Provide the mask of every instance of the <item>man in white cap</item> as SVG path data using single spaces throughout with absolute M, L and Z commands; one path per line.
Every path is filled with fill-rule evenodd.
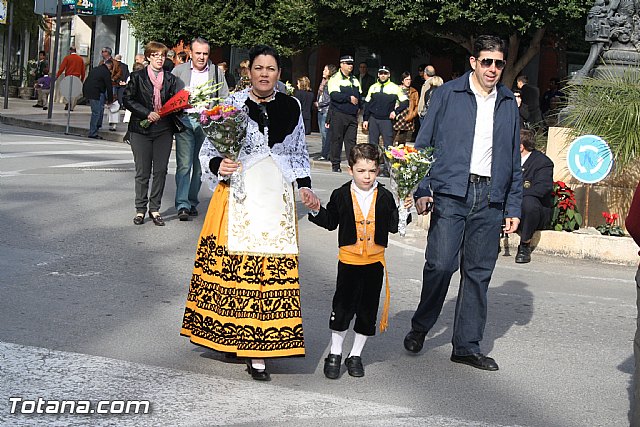
M 355 146 L 357 131 L 357 116 L 360 108 L 361 96 L 361 89 L 358 80 L 352 75 L 354 60 L 351 55 L 344 55 L 340 57 L 340 70 L 331 77 L 327 84 L 331 101 L 330 106 L 331 117 L 330 122 L 331 149 L 330 154 L 330 158 L 333 172 L 341 172 L 340 166 L 342 146 L 344 146 L 347 158 L 352 147 Z

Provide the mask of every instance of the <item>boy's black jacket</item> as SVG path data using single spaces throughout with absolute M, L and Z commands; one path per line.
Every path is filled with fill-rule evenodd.
M 338 236 L 338 243 L 340 247 L 355 244 L 357 240 L 354 209 L 351 194 L 351 180 L 332 192 L 331 196 L 326 208 L 322 207 L 317 216 L 308 215 L 309 221 L 329 230 L 335 230 L 339 225 Z M 388 243 L 388 233 L 397 233 L 399 217 L 397 208 L 392 194 L 382 184 L 378 183 L 378 192 L 375 205 L 375 215 L 376 219 L 374 240 L 376 244 L 387 247 Z M 408 222 L 412 221 L 410 216 Z

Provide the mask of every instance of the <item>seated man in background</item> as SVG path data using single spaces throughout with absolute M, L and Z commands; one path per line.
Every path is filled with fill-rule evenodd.
M 520 237 L 520 243 L 515 259 L 515 263 L 528 263 L 531 259 L 530 243 L 534 232 L 539 229 L 543 229 L 550 222 L 552 210 L 553 172 L 554 164 L 545 154 L 535 149 L 535 135 L 533 131 L 526 129 L 520 129 L 520 145 L 523 179 L 523 186 L 522 215 L 518 230 Z

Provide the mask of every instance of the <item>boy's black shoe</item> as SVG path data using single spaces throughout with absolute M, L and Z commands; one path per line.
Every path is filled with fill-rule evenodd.
M 341 360 L 341 355 L 330 354 L 325 358 L 324 369 L 324 374 L 327 378 L 332 379 L 336 379 L 340 376 Z
M 348 370 L 349 375 L 353 377 L 363 377 L 365 374 L 363 365 L 362 360 L 360 356 L 351 356 L 345 359 L 345 364 Z

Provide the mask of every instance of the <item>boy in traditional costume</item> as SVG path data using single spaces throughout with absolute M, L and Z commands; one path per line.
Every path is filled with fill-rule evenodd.
M 349 173 L 354 179 L 332 192 L 329 203 L 317 212 L 309 213 L 309 221 L 329 230 L 338 229 L 339 258 L 336 290 L 334 295 L 329 325 L 332 331 L 331 350 L 323 365 L 326 378 L 337 379 L 340 375 L 343 341 L 352 319 L 356 317 L 354 327 L 355 337 L 352 349 L 345 362 L 349 375 L 356 377 L 365 376 L 361 353 L 368 337 L 375 335 L 376 321 L 385 265 L 384 253 L 388 242 L 388 234 L 398 232 L 398 211 L 393 194 L 376 180 L 383 160 L 382 153 L 375 144 L 358 144 L 349 152 Z M 390 294 L 387 276 L 386 296 L 380 326 L 381 332 L 387 328 Z M 404 202 L 406 207 L 411 207 L 412 201 L 410 197 Z

